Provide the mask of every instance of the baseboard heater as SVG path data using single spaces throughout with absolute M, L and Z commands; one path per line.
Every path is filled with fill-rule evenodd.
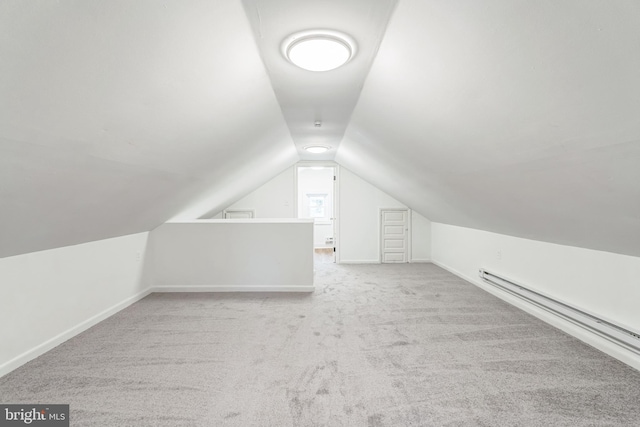
M 640 354 L 640 333 L 633 331 L 570 305 L 529 289 L 519 284 L 490 272 L 480 269 L 479 275 L 483 281 L 531 303 L 593 332 L 635 353 Z

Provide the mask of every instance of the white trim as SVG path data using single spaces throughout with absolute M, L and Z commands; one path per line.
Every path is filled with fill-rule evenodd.
M 342 260 L 341 259 L 340 264 L 380 264 L 380 260 Z
M 514 306 L 561 330 L 568 334 L 640 371 L 640 358 L 635 353 L 620 346 L 568 320 L 566 320 L 550 312 L 511 294 L 507 292 L 485 283 L 479 279 L 468 276 L 456 270 L 437 261 L 433 260 L 431 262 L 470 283 L 480 288 Z
M 201 285 L 197 286 L 157 286 L 152 288 L 150 292 L 167 293 L 190 292 L 300 292 L 311 293 L 315 291 L 315 286 L 255 286 L 233 285 L 229 286 L 217 285 Z
M 151 287 L 120 302 L 92 317 L 40 344 L 8 361 L 0 366 L 0 377 L 5 375 L 32 360 L 40 356 L 59 345 L 72 338 L 120 311 L 147 296 L 151 293 Z
M 335 167 L 339 165 L 334 161 L 328 160 L 327 160 L 301 160 L 295 164 L 295 166 L 308 167 Z
M 333 235 L 334 237 L 333 246 L 335 250 L 334 258 L 334 262 L 339 265 L 340 261 L 340 233 L 339 235 L 340 227 L 339 215 L 340 191 L 340 167 L 338 164 L 334 164 L 334 171 L 335 177 L 333 189 L 333 219 Z
M 433 262 L 429 259 L 412 259 L 411 258 L 410 263 L 430 263 Z
M 225 224 L 236 223 L 259 224 L 292 223 L 313 223 L 313 219 L 282 218 L 255 218 L 251 219 L 203 219 L 193 220 L 177 221 L 165 224 Z

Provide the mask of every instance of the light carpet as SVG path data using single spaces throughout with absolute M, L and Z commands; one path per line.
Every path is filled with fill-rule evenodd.
M 640 426 L 640 373 L 431 264 L 378 265 L 317 265 L 315 294 L 153 294 L 0 379 L 0 403 L 70 403 L 72 426 L 468 426 Z

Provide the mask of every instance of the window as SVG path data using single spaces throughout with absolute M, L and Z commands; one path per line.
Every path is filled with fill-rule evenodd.
M 317 193 L 310 194 L 306 193 L 307 198 L 309 213 L 309 218 L 320 219 L 327 219 L 327 214 L 326 210 L 327 206 L 327 194 Z

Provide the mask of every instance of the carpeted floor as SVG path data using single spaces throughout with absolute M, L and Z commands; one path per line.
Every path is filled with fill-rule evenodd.
M 0 403 L 70 403 L 72 426 L 283 426 L 640 426 L 640 373 L 430 264 L 376 265 L 344 265 L 318 264 L 316 294 L 153 294 L 0 380 Z

